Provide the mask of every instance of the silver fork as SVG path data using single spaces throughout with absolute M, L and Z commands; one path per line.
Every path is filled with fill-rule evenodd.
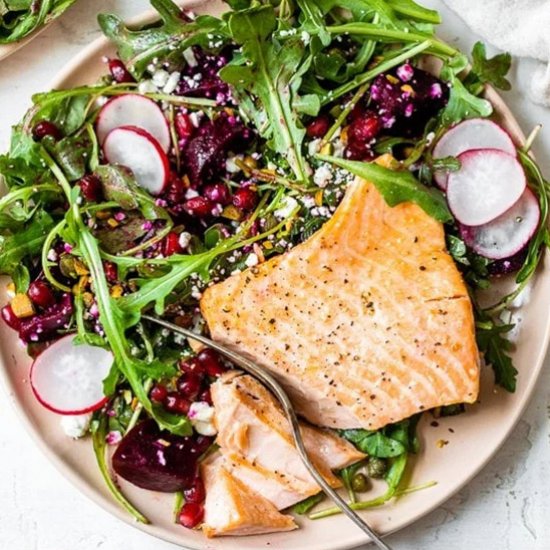
M 197 334 L 192 331 L 149 315 L 143 315 L 142 318 L 156 324 L 202 343 L 218 352 L 268 387 L 281 404 L 290 424 L 296 447 L 304 464 L 323 491 L 358 527 L 362 529 L 381 550 L 392 550 L 381 538 L 345 501 L 325 480 L 309 457 L 300 432 L 298 419 L 291 402 L 288 396 L 282 387 L 266 369 L 252 362 L 245 357 L 218 343 L 204 336 Z

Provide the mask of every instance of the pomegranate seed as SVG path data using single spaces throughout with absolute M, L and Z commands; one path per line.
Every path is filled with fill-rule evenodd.
M 19 330 L 21 323 L 19 318 L 15 314 L 11 306 L 6 304 L 1 310 L 1 314 L 2 318 L 7 325 L 14 330 Z
M 33 131 L 33 136 L 37 141 L 41 141 L 45 136 L 50 136 L 56 140 L 61 140 L 62 134 L 59 128 L 53 123 L 46 120 L 44 120 L 39 122 L 34 126 Z
M 186 399 L 176 392 L 169 392 L 164 402 L 164 407 L 170 412 L 177 414 L 185 415 L 188 413 L 190 406 L 190 402 Z
M 168 396 L 168 392 L 166 387 L 162 384 L 157 384 L 150 390 L 150 398 L 153 402 L 158 403 L 163 403 Z
M 55 304 L 56 300 L 54 295 L 50 287 L 45 283 L 41 281 L 33 281 L 30 285 L 27 293 L 32 302 L 38 306 L 43 308 L 47 308 Z
M 257 202 L 257 196 L 256 192 L 249 188 L 241 188 L 234 193 L 232 201 L 234 206 L 243 210 L 247 211 L 252 210 L 256 206 Z
M 189 373 L 204 374 L 204 369 L 202 365 L 196 357 L 190 359 L 185 361 L 180 361 L 180 370 L 185 373 Z
M 224 206 L 230 204 L 231 198 L 229 190 L 225 184 L 221 183 L 207 185 L 204 189 L 204 193 L 205 197 L 215 203 L 223 204 Z
M 195 373 L 185 373 L 181 376 L 180 376 L 177 382 L 177 388 L 180 393 L 189 400 L 194 401 L 200 393 L 202 382 L 201 377 Z
M 206 495 L 204 484 L 201 478 L 197 477 L 194 481 L 192 487 L 184 491 L 184 497 L 186 503 L 200 503 L 204 502 Z
M 214 404 L 213 403 L 210 388 L 206 388 L 199 396 L 198 401 L 206 402 L 210 405 Z
M 163 249 L 163 253 L 165 257 L 182 252 L 182 249 L 179 243 L 179 236 L 176 232 L 171 232 L 164 238 Z
M 181 525 L 187 528 L 191 529 L 195 527 L 202 522 L 204 515 L 204 509 L 202 503 L 187 502 L 182 508 L 179 515 L 179 521 Z
M 201 218 L 207 217 L 211 214 L 214 204 L 208 199 L 204 197 L 199 196 L 190 199 L 185 202 L 184 207 L 185 210 L 189 215 L 194 216 Z
M 349 140 L 356 140 L 363 143 L 367 143 L 373 140 L 378 135 L 382 128 L 381 122 L 377 115 L 370 113 L 366 113 L 363 117 L 359 118 L 350 125 L 349 134 Z
M 191 137 L 195 129 L 188 114 L 184 113 L 180 111 L 176 114 L 175 123 L 177 133 L 180 139 L 187 139 Z
M 110 59 L 108 62 L 109 70 L 115 82 L 120 83 L 128 83 L 135 82 L 135 80 L 129 72 L 124 64 L 121 60 L 117 59 Z
M 103 266 L 106 278 L 107 278 L 108 282 L 113 283 L 117 282 L 118 280 L 118 270 L 117 265 L 112 262 L 108 261 L 103 261 Z
M 315 119 L 307 125 L 306 130 L 307 135 L 312 138 L 320 138 L 324 137 L 330 128 L 331 122 L 331 118 L 327 115 L 320 115 Z
M 95 174 L 90 174 L 85 176 L 80 180 L 78 184 L 80 188 L 82 195 L 87 201 L 94 202 L 99 202 L 103 197 L 103 192 L 101 180 Z
M 198 358 L 201 365 L 209 376 L 213 376 L 214 377 L 219 376 L 224 373 L 226 369 L 223 365 L 218 354 L 213 350 L 209 348 L 205 348 L 199 353 Z

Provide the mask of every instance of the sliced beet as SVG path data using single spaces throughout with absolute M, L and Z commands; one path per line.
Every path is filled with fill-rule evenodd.
M 64 293 L 60 301 L 49 308 L 43 313 L 30 318 L 21 320 L 19 331 L 20 338 L 26 343 L 47 341 L 55 337 L 59 329 L 65 328 L 69 325 L 73 312 L 73 305 L 71 293 Z
M 388 133 L 407 136 L 417 136 L 423 133 L 426 123 L 433 117 L 446 105 L 449 95 L 449 90 L 446 84 L 431 74 L 415 67 L 408 66 L 410 74 L 405 78 L 399 69 L 393 74 L 384 74 L 377 77 L 371 86 L 369 98 L 370 102 L 369 107 L 379 115 L 382 123 Z
M 188 143 L 183 153 L 186 168 L 192 184 L 198 186 L 211 181 L 224 169 L 228 151 L 239 152 L 244 151 L 250 142 L 252 135 L 251 131 L 238 119 L 227 115 L 224 113 L 214 120 L 205 122 L 199 129 L 196 135 Z
M 124 479 L 137 486 L 147 490 L 163 492 L 175 492 L 191 488 L 198 473 L 197 460 L 211 443 L 212 439 L 176 436 L 166 431 L 161 431 L 154 420 L 150 419 L 140 423 L 129 432 L 122 440 L 113 456 L 112 464 L 116 473 Z

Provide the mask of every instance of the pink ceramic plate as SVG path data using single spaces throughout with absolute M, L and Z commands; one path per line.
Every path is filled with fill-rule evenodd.
M 533 284 L 530 302 L 522 308 L 523 324 L 514 360 L 520 372 L 516 394 L 494 389 L 490 368 L 484 369 L 480 402 L 463 415 L 439 420 L 439 427 L 430 427 L 427 414 L 419 429 L 423 449 L 415 460 L 410 484 L 419 484 L 431 481 L 438 482 L 434 487 L 405 496 L 384 507 L 364 512 L 371 525 L 381 533 L 388 533 L 405 527 L 440 505 L 476 475 L 498 450 L 520 417 L 532 393 L 541 369 L 549 338 L 550 320 L 550 263 L 547 257 Z M 131 518 L 113 501 L 104 485 L 96 465 L 90 440 L 74 442 L 63 434 L 59 424 L 60 418 L 41 407 L 33 396 L 28 380 L 30 362 L 14 333 L 0 322 L 0 376 L 24 424 L 53 463 L 80 489 L 101 506 L 125 521 L 132 522 Z M 336 550 L 353 548 L 365 542 L 363 534 L 343 516 L 337 516 L 317 521 L 300 518 L 301 530 L 273 535 L 208 540 L 199 532 L 186 530 L 172 522 L 173 496 L 146 492 L 122 482 L 124 492 L 151 521 L 151 525 L 134 524 L 139 528 L 155 536 L 189 548 L 200 549 L 246 550 L 264 548 L 287 550 Z M 107 40 L 99 39 L 89 46 L 69 64 L 53 82 L 53 88 L 66 88 L 94 82 L 105 70 L 101 57 L 114 52 Z M 522 141 L 523 135 L 514 117 L 497 94 L 490 90 L 488 96 L 495 106 L 499 120 L 518 141 Z M 209 1 L 196 9 L 200 12 L 218 13 L 222 4 Z M 136 23 L 150 22 L 155 14 L 145 14 Z M 1 285 L 0 303 L 5 303 L 5 285 Z M 449 442 L 441 449 L 437 443 L 441 439 Z

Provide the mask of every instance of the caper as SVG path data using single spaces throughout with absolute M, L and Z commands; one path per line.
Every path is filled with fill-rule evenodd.
M 369 484 L 367 476 L 362 473 L 356 473 L 353 477 L 351 482 L 351 486 L 354 492 L 361 493 L 366 492 L 369 488 Z
M 367 466 L 367 470 L 369 477 L 374 478 L 383 478 L 387 470 L 387 462 L 385 459 L 376 457 L 370 457 Z

